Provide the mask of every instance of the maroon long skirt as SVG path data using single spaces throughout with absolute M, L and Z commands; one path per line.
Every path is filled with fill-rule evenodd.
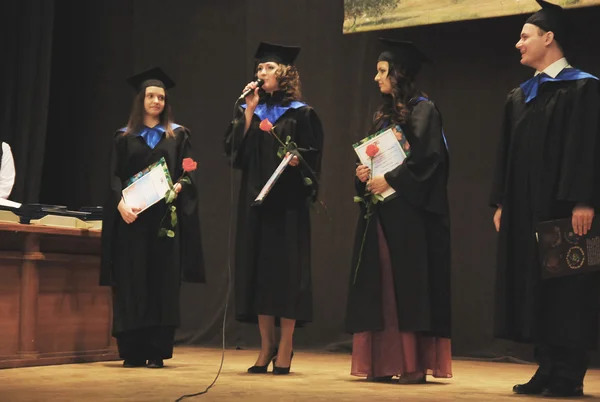
M 382 281 L 383 315 L 384 327 L 383 331 L 356 333 L 353 338 L 353 345 L 351 375 L 371 377 L 400 376 L 404 374 L 418 372 L 430 375 L 439 378 L 451 378 L 451 339 L 425 336 L 418 333 L 399 331 L 392 269 L 389 251 L 382 228 L 378 224 L 378 235 L 380 254 L 380 263 L 382 271 Z

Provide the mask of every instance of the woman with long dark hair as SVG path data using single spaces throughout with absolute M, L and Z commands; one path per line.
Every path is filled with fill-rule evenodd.
M 376 204 L 368 222 L 365 218 L 366 210 L 362 204 L 357 230 L 346 319 L 347 330 L 354 334 L 351 375 L 364 376 L 373 381 L 390 381 L 397 375 L 401 383 L 424 383 L 428 374 L 444 378 L 451 377 L 450 326 L 450 239 L 447 188 L 449 158 L 442 129 L 441 116 L 435 105 L 416 86 L 414 78 L 427 58 L 410 42 L 383 40 L 387 48 L 378 58 L 376 80 L 384 102 L 375 114 L 370 134 L 376 133 L 383 129 L 392 128 L 397 138 L 409 152 L 403 164 L 381 176 L 372 177 L 369 167 L 360 164 L 356 169 L 356 187 L 359 197 L 367 193 L 380 194 L 392 187 L 396 192 L 395 197 Z
M 248 369 L 248 373 L 266 373 L 272 361 L 274 374 L 289 374 L 293 354 L 292 345 L 294 328 L 312 320 L 311 248 L 310 211 L 309 205 L 317 195 L 318 176 L 320 171 L 323 140 L 321 122 L 313 109 L 301 100 L 299 72 L 293 63 L 301 48 L 271 44 L 262 42 L 256 53 L 256 78 L 265 82 L 259 87 L 256 82 L 248 83 L 243 92 L 250 91 L 243 105 L 239 107 L 225 134 L 224 147 L 233 167 L 243 172 L 239 197 L 235 261 L 235 298 L 236 320 L 243 322 L 258 323 L 261 336 L 261 349 L 255 364 Z M 260 205 L 253 205 L 261 190 L 281 162 L 280 143 L 288 140 L 296 144 L 303 161 L 294 156 Z M 276 343 L 275 326 L 281 326 L 280 341 Z M 272 131 L 266 121 L 274 125 Z
M 166 214 L 171 222 L 171 214 L 164 199 L 141 212 L 139 206 L 126 204 L 122 196 L 122 191 L 134 175 L 164 157 L 170 176 L 175 180 L 184 174 L 183 160 L 192 157 L 190 133 L 186 128 L 173 123 L 167 90 L 175 83 L 158 67 L 133 76 L 127 80 L 137 91 L 128 125 L 114 133 L 109 168 L 109 187 L 103 211 L 101 285 L 113 287 L 113 334 L 116 338 L 120 357 L 124 359 L 124 367 L 141 367 L 162 368 L 164 359 L 172 358 L 175 330 L 179 324 L 179 293 L 181 280 L 192 282 L 204 282 L 204 272 L 198 208 L 197 184 L 193 172 L 186 173 L 190 179 L 189 183 L 175 184 L 174 189 L 178 194 L 175 200 L 177 223 L 172 229 L 172 236 L 158 236 Z

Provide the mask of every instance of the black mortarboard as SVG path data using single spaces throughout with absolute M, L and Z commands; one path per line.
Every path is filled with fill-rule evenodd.
M 175 86 L 175 82 L 159 67 L 152 68 L 127 78 L 127 82 L 138 92 L 140 92 L 146 88 L 150 86 L 156 86 L 162 88 L 166 90 L 171 88 Z
M 410 41 L 400 41 L 384 38 L 380 38 L 380 40 L 386 48 L 379 56 L 378 61 L 386 61 L 402 67 L 404 68 L 409 76 L 414 76 L 419 72 L 423 63 L 427 62 L 432 63 L 432 60 L 429 58 L 422 52 Z
M 258 47 L 255 55 L 255 59 L 258 63 L 262 63 L 270 61 L 286 65 L 292 65 L 302 48 L 295 46 L 288 46 L 263 42 L 261 42 Z
M 553 32 L 556 40 L 562 44 L 561 41 L 566 39 L 567 29 L 567 21 L 564 10 L 562 7 L 543 0 L 536 0 L 537 2 L 542 8 L 527 19 L 526 23 L 532 24 L 548 32 Z

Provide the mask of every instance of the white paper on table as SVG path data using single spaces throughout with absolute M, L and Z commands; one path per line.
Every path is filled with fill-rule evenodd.
M 370 168 L 372 177 L 381 176 L 402 164 L 406 158 L 406 154 L 391 127 L 365 140 L 361 143 L 354 144 L 353 147 L 362 164 Z M 366 154 L 366 149 L 370 144 L 376 144 L 380 151 L 372 158 Z M 381 194 L 385 199 L 397 192 L 391 187 Z
M 17 209 L 21 207 L 21 204 L 16 202 L 1 198 L 0 199 L 0 205 L 14 208 L 18 208 Z
M 164 198 L 166 193 L 170 189 L 169 180 L 165 173 L 165 169 L 161 165 L 157 165 L 122 191 L 124 202 L 129 206 L 135 208 L 140 208 L 139 214 Z

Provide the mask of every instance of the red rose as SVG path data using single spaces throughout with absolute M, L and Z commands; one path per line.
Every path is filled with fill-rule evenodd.
M 266 118 L 263 120 L 262 120 L 259 126 L 259 128 L 263 131 L 268 132 L 272 130 L 273 128 L 273 124 Z
M 191 158 L 184 158 L 182 164 L 183 170 L 186 172 L 190 172 L 196 170 L 197 166 L 197 162 L 196 162 Z
M 379 151 L 379 149 L 377 145 L 375 144 L 369 144 L 366 149 L 366 153 L 369 157 L 374 158 L 372 157 L 376 156 Z

